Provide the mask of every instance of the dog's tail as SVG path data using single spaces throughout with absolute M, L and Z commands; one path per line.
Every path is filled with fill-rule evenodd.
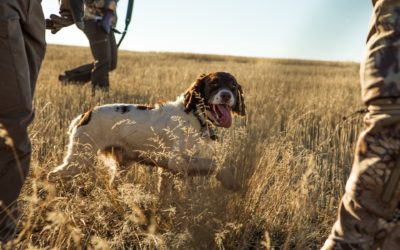
M 83 115 L 78 115 L 80 116 L 75 117 L 72 121 L 68 128 L 68 135 L 71 135 L 76 133 L 76 130 L 78 127 Z
M 60 178 L 65 179 L 72 176 L 76 175 L 79 172 L 77 167 L 70 164 L 75 162 L 73 160 L 75 156 L 73 150 L 73 148 L 75 143 L 75 139 L 73 138 L 77 135 L 77 130 L 81 121 L 85 114 L 81 115 L 80 115 L 73 119 L 68 129 L 69 141 L 67 152 L 64 158 L 64 160 L 62 164 L 58 166 L 54 169 L 47 175 L 47 179 L 50 181 L 54 181 L 56 178 Z
M 68 129 L 68 133 L 70 136 L 77 127 L 81 119 L 82 115 L 79 116 L 73 119 Z

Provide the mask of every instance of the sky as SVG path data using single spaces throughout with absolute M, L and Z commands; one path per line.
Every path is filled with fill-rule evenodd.
M 202 0 L 135 0 L 132 20 L 127 34 L 121 46 L 123 50 L 139 51 L 180 52 L 244 56 L 270 58 L 285 58 L 338 61 L 353 61 L 358 62 L 362 59 L 369 21 L 372 10 L 371 1 L 360 0 Z M 84 34 L 74 26 L 69 26 L 54 35 L 47 31 L 46 39 L 49 44 L 59 44 L 88 46 L 88 41 Z M 124 30 L 127 0 L 120 0 L 117 9 L 119 20 L 117 29 Z M 58 0 L 43 0 L 42 5 L 46 17 L 53 13 L 58 14 Z M 121 37 L 116 35 L 117 41 Z

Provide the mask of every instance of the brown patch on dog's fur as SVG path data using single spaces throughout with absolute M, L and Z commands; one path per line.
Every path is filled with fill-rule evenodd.
M 145 105 L 138 105 L 135 107 L 139 110 L 151 110 L 155 108 L 156 107 Z
M 90 122 L 92 113 L 93 111 L 93 109 L 90 109 L 90 110 L 83 114 L 82 115 L 80 120 L 77 126 L 78 128 L 82 126 L 86 125 Z
M 162 107 L 168 102 L 165 100 L 158 100 L 156 103 L 156 107 Z
M 120 113 L 122 114 L 126 113 L 130 111 L 130 109 L 129 105 L 120 105 L 116 107 L 115 110 L 115 111 Z
M 237 100 L 236 105 L 232 108 L 233 113 L 241 116 L 245 116 L 246 114 L 246 108 L 244 103 L 244 99 L 243 92 L 241 85 L 238 85 L 238 88 L 236 96 Z
M 229 73 L 225 72 L 215 72 L 213 73 L 200 75 L 192 85 L 186 91 L 184 95 L 184 100 L 185 112 L 189 113 L 190 111 L 195 110 L 198 104 L 203 105 L 207 105 L 208 99 L 220 89 L 225 88 L 230 90 L 234 94 L 236 99 L 236 103 L 234 107 L 232 107 L 232 113 L 243 116 L 246 114 L 245 109 L 243 94 L 241 86 L 237 81 L 235 77 Z

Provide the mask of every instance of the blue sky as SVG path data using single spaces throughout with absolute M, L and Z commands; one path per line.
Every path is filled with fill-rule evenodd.
M 350 61 L 361 61 L 372 9 L 371 1 L 361 0 L 210 0 L 193 1 L 183 0 L 135 0 L 135 4 L 132 21 L 127 35 L 121 46 L 123 50 L 144 51 L 164 51 L 232 55 L 274 58 L 287 58 Z M 74 27 L 68 27 L 53 35 L 47 31 L 46 38 L 49 43 L 88 46 L 88 41 L 82 32 Z M 52 13 L 58 13 L 58 0 L 43 0 L 42 4 L 46 18 Z M 119 22 L 118 29 L 124 29 L 127 0 L 120 0 L 118 7 Z

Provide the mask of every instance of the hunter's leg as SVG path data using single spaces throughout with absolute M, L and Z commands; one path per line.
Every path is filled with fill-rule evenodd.
M 400 241 L 394 241 L 393 232 L 398 232 L 399 224 L 397 220 L 398 215 L 396 211 L 400 198 L 399 182 L 396 177 L 400 158 L 400 73 L 400 25 L 400 2 L 393 0 L 376 0 L 374 4 L 374 14 L 372 18 L 370 31 L 367 44 L 365 61 L 361 64 L 361 80 L 363 100 L 369 111 L 365 118 L 368 129 L 361 134 L 357 146 L 352 171 L 346 185 L 346 189 L 340 205 L 338 217 L 331 234 L 325 243 L 323 249 L 383 249 L 388 246 L 393 247 L 387 249 L 400 249 Z

